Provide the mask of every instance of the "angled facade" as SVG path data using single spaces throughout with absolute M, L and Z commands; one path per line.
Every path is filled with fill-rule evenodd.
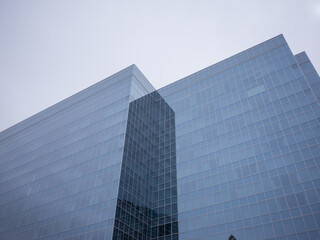
M 129 67 L 33 116 L 0 133 L 0 239 L 108 239 L 183 240 L 228 239 L 231 234 L 238 239 L 320 239 L 320 81 L 319 76 L 305 53 L 293 55 L 283 36 L 280 35 L 160 89 L 156 91 L 135 65 Z

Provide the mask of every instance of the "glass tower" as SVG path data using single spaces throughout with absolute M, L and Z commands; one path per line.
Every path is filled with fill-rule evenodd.
M 104 239 L 187 240 L 228 239 L 231 234 L 238 239 L 320 239 L 320 90 L 320 78 L 306 54 L 293 55 L 283 36 L 279 35 L 247 50 L 162 88 L 156 91 L 139 70 L 133 65 L 77 94 L 0 133 L 0 239 Z

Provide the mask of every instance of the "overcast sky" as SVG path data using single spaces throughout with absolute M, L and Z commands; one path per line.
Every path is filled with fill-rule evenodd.
M 294 54 L 305 50 L 319 73 L 320 67 L 320 0 L 314 0 L 203 0 L 160 0 L 131 1 L 83 0 L 0 0 L 0 131 L 5 129 L 134 63 L 157 89 L 224 59 L 283 32 Z

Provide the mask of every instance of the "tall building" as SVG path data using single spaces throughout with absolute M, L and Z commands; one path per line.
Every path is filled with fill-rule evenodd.
M 293 55 L 283 36 L 279 35 L 247 50 L 162 88 L 156 91 L 139 70 L 133 65 L 0 133 L 0 239 L 71 239 L 204 240 L 210 239 L 225 240 L 232 234 L 238 239 L 276 239 L 291 240 L 320 239 L 320 78 L 306 54 Z

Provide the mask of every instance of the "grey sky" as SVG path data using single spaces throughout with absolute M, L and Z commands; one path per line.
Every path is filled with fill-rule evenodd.
M 203 0 L 167 0 L 157 1 L 147 0 L 143 1 L 72 0 L 0 0 L 0 131 L 5 129 L 134 63 L 135 63 L 155 87 L 159 88 L 235 54 L 283 32 L 294 54 L 306 50 L 318 73 L 320 68 L 320 1 L 316 0 Z

